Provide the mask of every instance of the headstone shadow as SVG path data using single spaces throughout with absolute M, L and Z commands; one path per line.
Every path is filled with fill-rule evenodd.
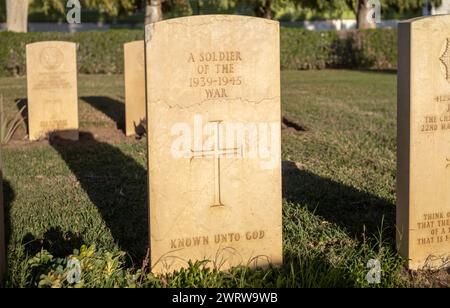
M 51 136 L 50 143 L 58 152 L 77 179 L 93 204 L 97 207 L 120 249 L 128 253 L 134 259 L 139 260 L 144 257 L 148 246 L 148 218 L 147 195 L 147 173 L 146 169 L 129 156 L 125 154 L 119 149 L 107 143 L 97 141 L 90 132 L 80 132 L 80 141 L 65 140 Z
M 46 250 L 55 257 L 63 258 L 73 253 L 73 249 L 79 249 L 83 243 L 83 239 L 78 235 L 72 232 L 64 232 L 61 228 L 57 227 L 52 227 L 44 233 L 43 238 L 36 238 L 32 233 L 27 233 L 22 239 L 22 244 L 25 248 L 26 255 L 33 256 L 40 252 L 43 248 Z
M 124 131 L 125 127 L 125 106 L 123 102 L 114 99 L 106 96 L 84 96 L 80 99 L 88 103 L 99 111 L 103 113 L 116 123 L 116 128 Z
M 300 169 L 292 162 L 284 162 L 283 171 L 283 196 L 286 201 L 299 204 L 306 205 L 309 210 L 322 217 L 328 221 L 334 223 L 342 228 L 352 236 L 362 237 L 364 235 L 376 234 L 382 226 L 384 229 L 384 237 L 388 237 L 394 244 L 395 238 L 395 205 L 387 200 L 366 192 L 361 191 L 355 188 L 317 175 L 309 171 Z

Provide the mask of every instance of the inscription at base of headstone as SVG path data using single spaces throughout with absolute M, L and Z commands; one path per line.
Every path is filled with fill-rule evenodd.
M 37 140 L 45 137 L 53 133 L 64 139 L 78 140 L 78 110 L 76 44 L 68 42 L 47 41 L 30 44 L 26 46 L 27 70 L 28 116 L 29 140 Z
M 397 202 L 397 244 L 400 254 L 408 260 L 408 265 L 411 269 L 434 268 L 449 265 L 450 257 L 450 107 L 450 15 L 443 15 L 410 20 L 399 24 L 398 115 Z
M 124 45 L 125 94 L 125 132 L 127 136 L 138 134 L 139 135 L 143 134 L 145 129 L 142 124 L 145 124 L 146 113 L 145 92 L 145 48 L 144 41 L 134 41 Z
M 265 267 L 269 264 L 278 265 L 282 263 L 281 179 L 280 110 L 280 76 L 279 23 L 270 20 L 240 16 L 214 15 L 171 19 L 146 26 L 148 135 L 150 215 L 150 244 L 152 272 L 165 273 L 187 266 L 188 261 L 209 260 L 208 266 L 224 270 L 233 266 Z

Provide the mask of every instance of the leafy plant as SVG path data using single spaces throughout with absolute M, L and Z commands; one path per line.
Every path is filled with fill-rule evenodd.
M 0 99 L 0 136 L 1 144 L 5 144 L 9 142 L 16 131 L 21 124 L 24 123 L 24 119 L 22 115 L 26 107 L 25 105 L 17 111 L 17 113 L 11 118 L 8 117 L 4 111 L 3 102 L 3 95 Z M 15 103 L 18 105 L 19 101 Z

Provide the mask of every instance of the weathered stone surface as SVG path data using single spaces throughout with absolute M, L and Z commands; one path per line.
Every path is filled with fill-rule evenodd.
M 187 265 L 188 260 L 211 260 L 210 265 L 222 269 L 237 265 L 264 266 L 269 263 L 282 264 L 281 180 L 280 139 L 280 94 L 279 23 L 270 20 L 239 16 L 212 15 L 173 19 L 148 25 L 146 29 L 149 157 L 150 231 L 151 261 L 154 272 L 160 273 L 174 270 Z

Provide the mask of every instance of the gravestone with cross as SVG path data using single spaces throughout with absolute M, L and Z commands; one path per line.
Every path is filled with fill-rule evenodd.
M 280 106 L 279 23 L 270 20 L 239 16 L 214 15 L 171 19 L 146 26 L 147 87 L 150 225 L 150 246 L 152 270 L 157 273 L 171 272 L 187 265 L 189 260 L 209 260 L 208 266 L 223 270 L 232 266 L 247 265 L 254 267 L 281 264 L 282 260 Z
M 444 15 L 413 19 L 399 24 L 398 115 L 397 200 L 397 245 L 401 255 L 408 259 L 408 265 L 410 269 L 431 268 L 438 268 L 449 264 L 450 256 L 450 114 L 450 15 Z

